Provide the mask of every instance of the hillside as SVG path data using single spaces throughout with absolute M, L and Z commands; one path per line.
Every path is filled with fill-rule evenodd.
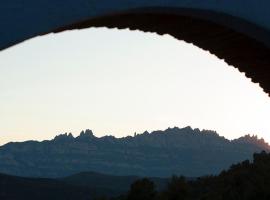
M 121 195 L 126 193 L 129 189 L 131 184 L 135 181 L 140 179 L 140 177 L 132 176 L 115 176 L 103 174 L 92 172 L 82 172 L 84 173 L 75 174 L 71 176 L 58 179 L 31 178 L 27 178 L 15 176 L 12 176 L 4 174 L 0 174 L 0 200 L 8 199 L 6 200 L 15 199 L 29 199 L 27 200 L 35 199 L 44 200 L 50 199 L 65 200 L 69 199 L 71 200 L 75 199 L 90 200 L 95 199 L 98 197 L 106 196 L 107 197 L 113 197 Z M 168 179 L 154 178 L 148 178 L 155 183 L 159 191 L 163 190 L 166 186 L 168 182 Z
M 94 188 L 98 191 L 103 191 L 107 192 L 103 195 L 111 196 L 115 196 L 117 195 L 126 193 L 129 189 L 132 183 L 138 180 L 143 177 L 133 176 L 117 176 L 92 172 L 83 172 L 76 174 L 67 177 L 56 179 L 63 182 L 64 182 L 68 184 L 77 186 L 88 187 L 90 186 Z M 166 186 L 168 182 L 169 178 L 164 178 L 148 177 L 148 179 L 154 182 L 156 186 L 157 190 L 163 190 Z M 190 178 L 189 178 L 188 180 L 194 180 Z
M 61 200 L 76 199 L 92 200 L 95 196 L 95 190 L 89 189 L 91 188 L 72 186 L 74 185 L 69 185 L 57 180 L 49 179 L 24 178 L 0 174 L 0 199 L 3 200 L 12 200 L 10 199 L 16 200 L 23 199 L 34 200 L 38 199 L 40 200 L 57 199 Z
M 262 140 L 252 136 L 247 136 L 231 141 L 219 136 L 216 132 L 212 131 L 187 128 L 170 128 L 164 131 L 155 131 L 151 133 L 136 134 L 132 137 L 116 138 L 112 136 L 107 136 L 98 138 L 89 130 L 83 131 L 77 138 L 70 134 L 64 134 L 56 136 L 53 140 L 40 142 L 32 141 L 17 143 L 8 143 L 0 148 L 0 172 L 19 176 L 38 177 L 62 177 L 85 171 L 93 171 L 102 173 L 127 176 L 128 175 L 155 177 L 168 177 L 173 174 L 182 175 L 189 177 L 196 177 L 208 174 L 217 174 L 223 170 L 229 168 L 230 165 L 247 159 L 251 159 L 254 152 L 259 152 L 263 150 L 269 151 L 269 145 Z

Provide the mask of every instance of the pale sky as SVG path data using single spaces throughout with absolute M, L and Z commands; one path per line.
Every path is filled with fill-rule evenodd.
M 192 45 L 175 39 L 168 35 L 164 36 L 136 31 L 108 29 L 103 28 L 78 31 L 72 31 L 35 38 L 1 52 L 0 53 L 0 145 L 12 141 L 37 140 L 52 139 L 55 135 L 66 132 L 72 132 L 76 137 L 82 129 L 92 129 L 96 136 L 111 135 L 119 137 L 147 131 L 160 130 L 176 126 L 180 127 L 190 126 L 195 128 L 216 130 L 219 134 L 230 139 L 247 134 L 256 134 L 270 142 L 270 125 L 269 121 L 270 107 L 270 99 L 257 84 L 253 83 L 236 69 L 215 56 Z

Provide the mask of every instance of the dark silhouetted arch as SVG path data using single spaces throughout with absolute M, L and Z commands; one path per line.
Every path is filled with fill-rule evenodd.
M 14 0 L 10 2 L 0 3 L 2 12 L 0 16 L 2 20 L 0 23 L 2 29 L 0 39 L 0 49 L 4 49 L 27 39 L 40 35 L 74 29 L 79 29 L 91 27 L 128 28 L 131 30 L 140 30 L 146 32 L 154 32 L 161 35 L 165 34 L 169 34 L 180 40 L 184 40 L 212 53 L 224 60 L 229 64 L 236 67 L 254 82 L 259 84 L 270 95 L 270 13 L 269 15 L 270 2 L 265 0 L 258 1 L 248 0 L 243 1 L 223 0 L 190 1 L 178 0 L 154 0 L 150 1 L 136 0 L 101 1 L 89 0 L 67 0 L 65 3 L 51 0 L 37 1 L 32 0 L 24 1 Z

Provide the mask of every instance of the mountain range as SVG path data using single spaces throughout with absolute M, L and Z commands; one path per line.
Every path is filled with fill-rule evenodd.
M 78 137 L 74 137 L 71 133 L 58 135 L 54 139 L 40 142 L 32 141 L 9 143 L 0 147 L 0 172 L 17 176 L 32 177 L 55 178 L 63 177 L 78 173 L 85 171 L 90 171 L 121 176 L 127 176 L 132 175 L 144 177 L 169 177 L 174 174 L 189 177 L 197 177 L 212 174 L 217 174 L 224 170 L 229 168 L 232 164 L 248 159 L 252 159 L 253 153 L 263 151 L 261 150 L 269 151 L 270 147 L 263 139 L 259 139 L 255 136 L 248 135 L 234 140 L 229 140 L 220 136 L 214 131 L 194 129 L 190 127 L 180 128 L 175 127 L 162 131 L 146 132 L 132 136 L 120 138 L 116 138 L 112 136 L 96 137 L 91 130 L 82 131 Z

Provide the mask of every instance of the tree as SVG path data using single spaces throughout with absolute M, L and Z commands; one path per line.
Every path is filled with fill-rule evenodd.
M 127 198 L 127 200 L 154 200 L 156 195 L 156 193 L 155 186 L 153 182 L 146 178 L 135 181 L 133 184 L 132 184 L 129 192 Z
M 181 177 L 173 176 L 168 184 L 166 192 L 167 194 L 168 200 L 183 200 L 187 199 L 187 198 L 189 194 L 189 186 L 184 177 Z

